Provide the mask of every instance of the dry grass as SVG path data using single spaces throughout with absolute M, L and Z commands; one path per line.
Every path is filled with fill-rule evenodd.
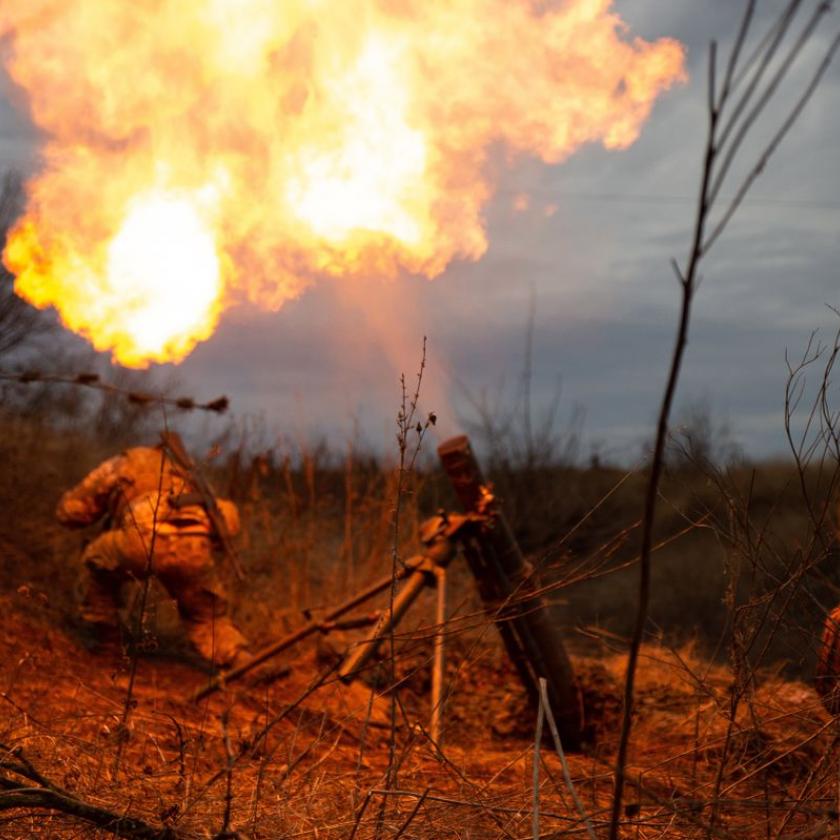
M 356 837 L 375 837 L 377 808 L 361 808 L 371 791 L 379 790 L 388 759 L 379 700 L 368 715 L 369 691 L 358 684 L 350 690 L 331 681 L 283 717 L 284 711 L 304 693 L 318 668 L 313 650 L 299 651 L 289 678 L 195 706 L 185 698 L 203 683 L 201 674 L 177 662 L 149 657 L 141 662 L 131 732 L 121 733 L 118 726 L 123 700 L 125 663 L 114 653 L 92 656 L 56 627 L 54 611 L 33 592 L 3 599 L 2 620 L 3 743 L 20 748 L 52 780 L 85 801 L 177 830 L 182 837 L 210 836 L 222 826 L 226 792 L 224 719 L 233 754 L 231 826 L 253 837 L 350 837 L 356 825 Z M 428 712 L 423 693 L 403 689 L 404 717 L 399 732 L 398 794 L 391 792 L 380 836 L 393 837 L 424 792 L 428 792 L 404 837 L 530 837 L 534 717 L 491 638 L 465 658 L 451 657 L 450 681 L 454 685 L 442 751 L 428 741 L 424 728 Z M 645 646 L 637 689 L 639 709 L 630 762 L 626 836 L 707 836 L 714 788 L 727 740 L 730 673 L 699 658 L 691 651 Z M 718 799 L 717 835 L 735 837 L 792 836 L 808 827 L 836 825 L 835 729 L 810 687 L 770 674 L 763 676 L 730 732 L 725 782 Z M 573 782 L 595 827 L 602 827 L 612 791 L 610 769 L 615 743 L 624 655 L 605 650 L 602 656 L 575 657 L 592 742 L 584 753 L 569 758 Z M 575 836 L 582 827 L 563 784 L 558 760 L 546 743 L 539 803 L 544 836 Z M 96 836 L 65 816 L 7 813 L 0 834 L 8 838 Z M 120 775 L 113 777 L 113 755 L 119 738 L 127 738 Z M 281 718 L 264 738 L 266 723 Z
M 322 688 L 307 694 L 318 674 L 327 671 L 347 637 L 323 637 L 290 651 L 286 677 L 252 681 L 196 707 L 187 699 L 207 678 L 179 658 L 173 611 L 159 592 L 150 616 L 165 649 L 140 659 L 130 728 L 120 729 L 129 664 L 117 649 L 93 655 L 82 648 L 69 622 L 79 537 L 59 531 L 50 518 L 56 497 L 114 445 L 102 439 L 95 446 L 83 434 L 6 418 L 3 448 L 8 469 L 0 485 L 4 583 L 0 611 L 0 741 L 24 753 L 48 779 L 87 803 L 144 821 L 175 836 L 480 838 L 531 838 L 534 802 L 539 802 L 541 837 L 587 835 L 548 739 L 543 743 L 539 796 L 532 791 L 535 711 L 529 707 L 462 564 L 453 566 L 448 652 L 448 700 L 441 749 L 427 738 L 433 598 L 421 599 L 397 634 L 398 719 L 395 781 L 384 791 L 388 762 L 387 695 L 370 698 L 388 686 L 388 668 L 375 669 L 348 689 L 328 676 Z M 837 835 L 836 729 L 811 688 L 790 675 L 808 674 L 821 617 L 812 600 L 790 601 L 788 618 L 763 661 L 778 666 L 732 671 L 727 665 L 727 587 L 734 548 L 720 538 L 729 508 L 716 481 L 685 465 L 667 476 L 659 538 L 685 532 L 655 555 L 653 616 L 663 632 L 642 653 L 623 832 L 629 837 L 784 837 Z M 302 607 L 332 604 L 388 570 L 395 474 L 368 457 L 336 457 L 318 449 L 290 458 L 277 451 L 255 456 L 243 448 L 212 465 L 216 487 L 238 499 L 247 526 L 241 549 L 249 580 L 235 592 L 235 615 L 253 640 L 267 642 L 303 622 Z M 597 834 L 606 832 L 633 582 L 610 570 L 634 559 L 642 477 L 604 468 L 580 470 L 543 468 L 522 487 L 539 499 L 539 529 L 529 528 L 527 496 L 513 498 L 517 532 L 535 559 L 565 625 L 580 686 L 588 737 L 586 750 L 569 757 L 571 778 Z M 788 466 L 771 464 L 752 485 L 752 514 L 773 517 L 777 545 L 794 544 L 807 525 Z M 21 808 L 0 812 L 0 837 L 105 837 L 73 816 Z M 412 553 L 417 522 L 449 499 L 442 479 L 430 473 L 416 476 L 404 500 L 401 554 Z M 750 479 L 744 467 L 728 475 L 730 490 Z M 745 604 L 753 592 L 741 580 L 733 597 Z M 829 584 L 818 577 L 807 588 L 832 597 Z M 708 656 L 722 638 L 716 663 Z M 119 773 L 113 770 L 122 743 Z

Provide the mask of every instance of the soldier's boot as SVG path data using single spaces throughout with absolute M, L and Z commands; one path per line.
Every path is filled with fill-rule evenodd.
M 244 664 L 250 657 L 247 648 L 247 641 L 243 635 L 226 615 L 207 619 L 185 619 L 185 629 L 192 644 L 202 657 L 216 667 L 227 669 Z
M 122 642 L 118 611 L 119 583 L 87 570 L 78 587 L 78 609 L 75 627 L 82 643 L 87 650 L 94 653 L 102 653 L 121 649 Z
M 103 652 L 121 648 L 122 642 L 119 618 L 120 590 L 126 576 L 120 564 L 116 550 L 113 532 L 107 532 L 89 543 L 82 556 L 83 565 L 77 588 L 78 620 L 77 626 L 83 643 L 90 652 Z
M 248 642 L 228 615 L 227 601 L 220 585 L 215 579 L 206 578 L 200 582 L 182 586 L 174 595 L 189 639 L 193 646 L 203 658 L 214 666 L 224 668 L 235 667 L 246 662 Z

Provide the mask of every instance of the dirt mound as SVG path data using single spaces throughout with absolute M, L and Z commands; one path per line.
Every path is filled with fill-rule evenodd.
M 259 678 L 193 705 L 188 696 L 206 683 L 206 674 L 184 662 L 158 655 L 139 658 L 135 669 L 117 647 L 96 654 L 86 650 L 42 595 L 26 589 L 0 602 L 0 678 L 3 744 L 23 752 L 44 774 L 75 797 L 193 838 L 217 832 L 230 811 L 229 824 L 255 838 L 283 836 L 343 837 L 372 838 L 379 815 L 393 835 L 415 810 L 409 837 L 428 838 L 458 836 L 466 825 L 472 838 L 530 836 L 534 716 L 508 663 L 492 647 L 466 658 L 450 655 L 445 729 L 441 746 L 428 741 L 426 675 L 420 667 L 407 679 L 394 711 L 398 725 L 391 740 L 389 696 L 380 697 L 361 681 L 345 688 L 322 669 L 313 644 L 283 663 L 292 669 L 280 679 Z M 767 826 L 790 832 L 829 823 L 834 794 L 832 725 L 810 687 L 766 674 L 739 704 L 733 704 L 731 673 L 702 661 L 690 651 L 645 647 L 640 665 L 636 720 L 629 764 L 628 836 L 705 836 L 708 832 L 737 837 L 766 836 Z M 568 756 L 575 787 L 596 828 L 602 825 L 609 802 L 625 660 L 620 654 L 574 658 L 590 739 L 585 752 Z M 543 825 L 555 831 L 578 829 L 580 818 L 570 799 L 556 755 L 548 744 L 543 748 L 540 799 Z M 0 830 L 3 837 L 93 837 L 75 818 L 39 811 L 13 814 Z

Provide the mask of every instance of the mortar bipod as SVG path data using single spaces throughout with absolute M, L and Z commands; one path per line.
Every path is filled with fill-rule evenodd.
M 411 570 L 406 580 L 395 593 L 388 609 L 384 610 L 368 638 L 351 647 L 338 669 L 338 676 L 348 683 L 367 665 L 382 643 L 397 626 L 423 589 L 428 585 L 437 589 L 436 626 L 432 672 L 432 685 L 430 735 L 435 742 L 439 741 L 442 712 L 445 666 L 444 659 L 445 651 L 444 638 L 446 619 L 446 568 L 457 553 L 459 533 L 469 524 L 484 518 L 473 515 L 446 514 L 442 512 L 421 524 L 419 536 L 425 552 L 406 561 L 406 568 Z
M 377 581 L 332 609 L 319 619 L 310 619 L 307 623 L 278 640 L 257 651 L 249 660 L 225 673 L 214 676 L 208 683 L 192 695 L 192 701 L 197 702 L 222 689 L 230 686 L 266 662 L 315 633 L 328 631 L 339 619 L 368 601 L 415 574 L 415 566 L 421 566 L 426 554 L 410 559 L 407 564 L 397 569 L 395 576 L 389 575 Z M 420 539 L 423 544 L 433 546 L 437 541 L 453 538 L 468 522 L 483 521 L 482 517 L 472 514 L 466 516 L 442 514 L 423 522 L 420 528 Z M 429 550 L 433 557 L 443 553 L 445 548 L 442 544 Z M 380 618 L 378 613 L 371 621 L 369 616 L 357 621 L 368 624 L 376 622 Z M 442 570 L 444 565 L 434 564 L 435 569 Z M 409 599 L 403 610 L 407 609 L 413 599 Z M 425 573 L 421 571 L 421 578 Z

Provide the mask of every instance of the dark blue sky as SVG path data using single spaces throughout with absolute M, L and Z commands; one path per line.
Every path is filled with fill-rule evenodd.
M 453 265 L 436 281 L 413 278 L 351 286 L 326 280 L 273 315 L 244 308 L 228 313 L 216 334 L 177 368 L 177 376 L 199 397 L 228 393 L 238 416 L 259 415 L 271 434 L 310 435 L 315 430 L 345 436 L 356 418 L 369 442 L 388 446 L 398 405 L 400 370 L 414 376 L 424 334 L 430 343 L 424 405 L 438 412 L 444 432 L 456 430 L 469 410 L 464 388 L 491 401 L 514 391 L 523 364 L 529 309 L 534 301 L 534 410 L 549 404 L 561 382 L 561 420 L 578 407 L 584 409 L 586 442 L 621 460 L 633 460 L 651 431 L 671 349 L 679 296 L 669 259 L 683 260 L 688 247 L 705 129 L 705 65 L 709 38 L 731 42 L 742 5 L 731 0 L 622 0 L 615 4 L 635 34 L 649 39 L 669 35 L 687 44 L 690 82 L 662 96 L 636 145 L 620 153 L 589 146 L 558 168 L 525 161 L 503 171 L 496 196 L 486 212 L 491 247 L 481 262 Z M 816 96 L 704 267 L 679 398 L 683 404 L 703 399 L 748 453 L 759 456 L 784 452 L 782 416 L 786 349 L 798 354 L 818 327 L 829 340 L 838 320 L 826 305 L 839 305 L 837 257 L 840 246 L 840 168 L 838 164 L 838 65 L 833 66 Z M 0 97 L 0 166 L 37 167 L 37 138 L 24 117 Z M 835 13 L 814 43 L 765 123 L 779 116 L 840 23 Z M 761 2 L 756 32 L 763 32 L 782 2 Z M 745 148 L 744 163 L 753 161 L 767 126 L 760 126 L 754 141 Z M 521 192 L 531 195 L 530 210 L 515 213 L 512 202 Z M 542 212 L 547 205 L 558 206 L 553 216 Z

